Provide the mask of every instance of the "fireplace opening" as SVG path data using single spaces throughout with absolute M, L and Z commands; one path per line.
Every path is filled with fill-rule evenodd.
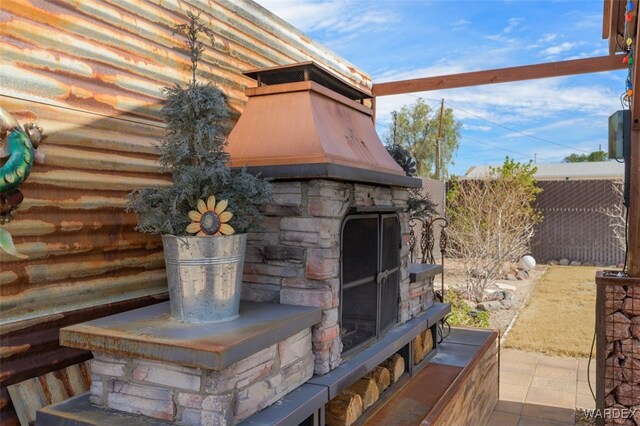
M 344 355 L 355 352 L 358 348 L 377 339 L 398 322 L 401 235 L 398 217 L 394 214 L 380 214 L 356 214 L 347 216 L 343 223 L 341 238 L 341 290 L 340 313 L 341 336 Z

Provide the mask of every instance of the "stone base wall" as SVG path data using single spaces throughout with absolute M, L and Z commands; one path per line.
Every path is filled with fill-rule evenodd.
M 623 424 L 633 424 L 640 425 L 640 280 L 625 279 L 629 282 L 634 281 L 638 282 L 628 285 L 607 285 L 599 288 L 599 298 L 604 293 L 604 322 L 601 333 L 604 338 L 604 348 L 599 348 L 604 354 L 604 374 L 602 374 L 604 390 L 604 424 L 618 424 L 621 419 Z M 610 419 L 606 418 L 608 412 L 613 413 Z
M 434 304 L 435 301 L 434 284 L 435 279 L 431 277 L 415 282 L 411 282 L 409 286 L 409 310 L 405 312 L 410 316 L 407 318 L 402 320 L 403 322 L 416 316 L 423 312 Z
M 90 401 L 96 405 L 187 425 L 228 425 L 235 424 L 275 402 L 311 378 L 314 367 L 314 359 L 311 349 L 311 329 L 306 329 L 287 339 L 260 351 L 220 371 L 198 369 L 179 365 L 113 356 L 94 352 L 94 358 L 91 362 L 92 383 Z
M 264 215 L 263 232 L 249 234 L 242 292 L 243 301 L 265 301 L 277 303 L 319 307 L 323 309 L 322 323 L 313 327 L 313 350 L 315 357 L 315 373 L 324 374 L 340 365 L 342 348 L 339 326 L 340 264 L 340 233 L 343 220 L 352 207 L 395 207 L 406 210 L 409 194 L 405 188 L 393 188 L 316 179 L 303 181 L 273 183 L 274 201 L 262 207 Z M 409 253 L 408 246 L 409 232 L 408 213 L 401 211 L 399 215 L 403 244 L 401 251 L 401 272 L 399 318 L 402 323 L 411 317 L 409 276 L 407 270 Z

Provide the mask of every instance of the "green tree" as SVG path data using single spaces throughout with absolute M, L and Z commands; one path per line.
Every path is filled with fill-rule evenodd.
M 591 154 L 577 154 L 573 153 L 563 159 L 564 164 L 565 163 L 589 162 L 593 162 L 608 161 L 608 153 L 602 150 L 598 150 L 590 153 Z
M 425 177 L 433 177 L 435 173 L 435 165 L 437 153 L 437 140 L 440 120 L 439 109 L 433 110 L 422 98 L 418 98 L 414 104 L 403 106 L 398 113 L 394 111 L 395 119 L 385 136 L 385 141 L 388 146 L 398 145 L 408 150 L 412 157 L 416 159 L 417 175 Z M 461 124 L 454 119 L 452 108 L 446 108 L 443 112 L 441 146 L 441 176 L 448 177 L 448 167 L 453 164 L 453 155 L 458 150 Z

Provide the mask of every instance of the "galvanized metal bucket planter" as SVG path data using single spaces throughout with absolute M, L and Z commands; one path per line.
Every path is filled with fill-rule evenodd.
M 169 290 L 171 315 L 176 320 L 189 323 L 213 323 L 230 321 L 239 318 L 239 307 L 247 234 L 236 234 L 228 236 L 204 237 L 163 235 L 164 252 Z

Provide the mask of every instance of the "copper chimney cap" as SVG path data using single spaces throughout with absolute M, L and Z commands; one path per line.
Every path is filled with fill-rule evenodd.
M 245 72 L 246 75 L 258 81 L 258 87 L 245 89 L 249 99 L 244 111 L 230 134 L 227 148 L 233 167 L 247 167 L 250 172 L 258 172 L 267 177 L 287 179 L 312 178 L 325 178 L 399 186 L 420 187 L 421 180 L 409 177 L 387 152 L 375 131 L 372 118 L 373 111 L 359 102 L 372 97 L 370 92 L 349 83 L 313 62 L 295 64 Z

